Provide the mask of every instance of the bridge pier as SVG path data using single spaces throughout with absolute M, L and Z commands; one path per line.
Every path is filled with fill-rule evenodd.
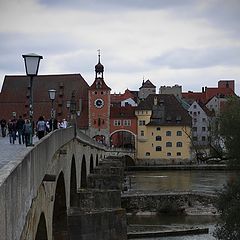
M 77 194 L 76 206 L 70 208 L 68 212 L 68 222 L 69 236 L 71 240 L 123 240 L 127 239 L 127 233 L 126 214 L 125 209 L 121 209 L 121 193 L 123 180 L 124 164 L 124 159 L 116 158 L 103 159 L 99 164 L 99 166 L 93 169 L 93 173 L 88 175 L 87 184 L 87 189 L 80 189 Z

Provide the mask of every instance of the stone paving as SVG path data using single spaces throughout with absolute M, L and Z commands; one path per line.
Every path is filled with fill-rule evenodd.
M 26 147 L 25 143 L 20 145 L 18 142 L 18 138 L 15 142 L 15 144 L 10 144 L 9 137 L 4 137 L 4 138 L 0 136 L 0 185 L 4 180 L 4 179 L 12 170 L 24 157 L 28 152 L 30 152 L 33 147 Z M 32 143 L 36 143 L 38 140 L 35 136 Z

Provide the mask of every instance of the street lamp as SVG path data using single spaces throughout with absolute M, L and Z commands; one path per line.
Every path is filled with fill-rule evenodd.
M 72 123 L 74 126 L 74 135 L 76 138 L 77 133 L 76 135 L 76 127 L 77 129 L 76 122 L 76 114 L 77 110 L 76 106 L 77 104 L 75 98 L 75 91 L 73 91 L 72 94 L 70 102 L 70 110 Z
M 52 89 L 48 90 L 49 97 L 51 101 L 51 131 L 55 130 L 54 129 L 54 109 L 53 105 L 56 95 L 56 91 L 55 89 Z
M 29 116 L 31 124 L 32 130 L 33 128 L 33 87 L 32 89 L 33 81 L 33 77 L 36 76 L 37 76 L 39 67 L 40 60 L 44 58 L 43 57 L 39 55 L 32 53 L 23 55 L 22 56 L 24 59 L 26 74 L 26 75 L 30 77 L 29 84 L 30 89 L 29 104 Z M 33 134 L 31 134 L 30 139 L 30 143 L 28 144 L 32 145 L 33 144 L 32 140 Z

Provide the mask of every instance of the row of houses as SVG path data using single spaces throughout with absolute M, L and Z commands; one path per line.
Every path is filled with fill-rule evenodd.
M 158 93 L 155 87 L 150 80 L 143 81 L 141 85 L 137 91 L 126 89 L 124 93 L 111 93 L 111 89 L 106 83 L 104 79 L 104 67 L 101 63 L 99 54 L 97 64 L 95 67 L 95 79 L 90 87 L 80 74 L 50 75 L 39 75 L 34 78 L 33 89 L 33 106 L 35 122 L 41 114 L 47 119 L 51 117 L 51 102 L 48 96 L 48 89 L 55 89 L 57 93 L 54 103 L 55 115 L 58 120 L 65 118 L 71 120 L 71 113 L 69 108 L 69 104 L 73 97 L 75 101 L 78 114 L 77 121 L 77 126 L 95 140 L 112 147 L 130 148 L 136 150 L 136 157 L 139 164 L 174 163 L 188 161 L 194 158 L 193 150 L 193 146 L 202 146 L 206 149 L 211 139 L 211 131 L 214 120 L 221 110 L 227 97 L 234 95 L 234 80 L 220 80 L 216 88 L 203 87 L 201 92 L 182 92 L 182 87 L 177 85 L 171 87 L 161 86 Z M 4 82 L 0 96 L 0 118 L 11 118 L 13 111 L 17 116 L 21 115 L 25 118 L 28 118 L 30 89 L 29 86 L 29 79 L 25 76 L 5 76 Z

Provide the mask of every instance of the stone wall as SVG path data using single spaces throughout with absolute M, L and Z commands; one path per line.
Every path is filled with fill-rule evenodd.
M 144 212 L 165 213 L 180 213 L 196 215 L 203 214 L 209 215 L 216 214 L 216 210 L 213 205 L 213 204 L 217 196 L 200 193 L 185 192 L 183 193 L 177 193 L 155 194 L 126 194 L 122 195 L 122 207 L 126 209 L 127 213 L 135 214 L 139 214 Z

